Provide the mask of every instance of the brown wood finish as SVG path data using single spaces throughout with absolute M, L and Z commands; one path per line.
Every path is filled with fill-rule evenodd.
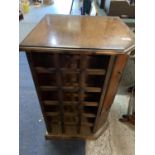
M 59 104 L 61 116 L 61 121 L 62 133 L 65 133 L 64 121 L 64 117 L 63 104 L 63 96 L 62 92 L 63 94 L 62 89 L 62 81 L 61 76 L 62 78 L 60 68 L 59 55 L 58 54 L 54 54 L 54 63 L 56 71 L 55 75 L 56 73 L 56 78 L 57 88 L 59 99 Z
M 126 64 L 128 57 L 128 55 L 121 55 L 117 56 L 114 66 L 110 79 L 108 89 L 106 92 L 106 95 L 104 99 L 103 100 L 102 107 L 102 111 L 100 113 L 99 122 L 96 126 L 96 130 L 100 128 L 103 125 L 107 118 L 109 111 L 114 99 L 115 95 L 116 94 L 120 79 L 121 79 L 121 76 Z
M 108 95 L 106 95 L 106 99 L 105 97 L 103 107 L 105 107 L 105 110 L 108 111 L 109 111 L 109 109 L 111 106 L 112 105 L 108 103 L 112 103 L 116 93 L 120 79 L 121 79 L 122 73 L 125 67 L 128 57 L 128 55 L 120 55 L 118 56 L 117 56 L 114 69 L 113 70 L 109 84 L 107 92 Z M 102 116 L 102 113 L 101 114 Z
M 57 15 L 46 15 L 40 22 L 24 40 L 21 44 L 20 47 L 24 49 L 32 47 L 35 48 L 47 47 L 51 48 L 71 48 L 102 49 L 104 50 L 107 49 L 109 50 L 112 49 L 116 50 L 115 53 L 119 52 L 119 50 L 123 50 L 134 44 L 134 36 L 133 34 L 120 18 L 115 17 L 104 17 L 96 16 L 98 17 L 86 16 L 79 16 Z
M 108 71 L 106 76 L 104 85 L 103 86 L 103 90 L 100 100 L 100 102 L 97 114 L 96 119 L 94 126 L 93 132 L 96 132 L 97 130 L 98 125 L 100 121 L 100 115 L 103 108 L 103 103 L 104 105 L 103 101 L 105 97 L 107 88 L 108 86 L 109 81 L 113 67 L 115 59 L 115 56 L 111 56 L 108 67 Z
M 134 36 L 127 26 L 118 18 L 106 17 L 88 17 L 56 15 L 47 15 L 26 38 L 20 45 L 20 50 L 25 51 L 26 53 L 37 92 L 42 112 L 44 117 L 47 130 L 46 139 L 57 138 L 82 138 L 95 139 L 106 129 L 108 113 L 116 93 L 120 78 L 129 54 L 134 47 Z

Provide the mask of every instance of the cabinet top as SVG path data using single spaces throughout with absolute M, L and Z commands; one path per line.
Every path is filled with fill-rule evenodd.
M 116 17 L 86 16 L 82 16 L 60 15 L 46 15 L 39 23 L 20 44 L 20 50 L 41 49 L 61 48 L 64 49 L 85 49 L 108 50 L 115 50 L 115 52 L 126 52 L 134 46 L 134 34 L 123 22 L 120 18 Z

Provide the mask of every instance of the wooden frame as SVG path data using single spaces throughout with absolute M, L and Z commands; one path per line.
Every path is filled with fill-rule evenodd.
M 107 114 L 106 110 L 108 111 L 116 92 L 116 90 L 120 77 L 122 71 L 126 62 L 126 56 L 124 60 L 124 55 L 110 56 L 112 55 L 96 55 L 82 54 L 78 55 L 74 54 L 61 51 L 63 53 L 55 53 L 54 51 L 49 53 L 38 53 L 31 51 L 32 52 L 26 53 L 31 70 L 32 75 L 34 80 L 43 115 L 44 117 L 47 130 L 46 138 L 53 137 L 51 136 L 58 137 L 83 137 L 92 139 L 98 137 L 101 133 L 96 134 L 97 132 L 101 128 L 104 123 L 106 124 Z M 46 100 L 42 98 L 44 92 L 54 92 L 58 92 L 58 100 L 51 100 L 51 97 L 47 98 Z M 99 99 L 95 101 L 85 101 L 85 99 L 90 92 L 91 99 L 92 97 L 96 97 L 92 94 L 99 94 Z M 64 61 L 60 61 L 60 57 L 64 59 L 69 56 L 70 61 L 73 60 L 70 65 L 66 67 L 65 64 L 60 64 Z M 48 82 L 49 78 L 47 77 L 50 75 L 55 76 L 56 85 L 49 85 Z M 104 77 L 104 81 L 97 86 L 98 87 L 87 85 L 96 85 L 95 81 L 91 81 L 90 77 L 94 76 L 93 80 L 97 80 L 99 81 Z M 64 83 L 63 78 L 65 73 L 65 77 L 73 81 L 70 87 L 65 85 L 69 83 Z M 48 61 L 48 57 L 52 58 L 52 64 L 47 65 L 54 65 L 53 68 L 45 67 L 46 62 Z M 99 70 L 94 62 L 92 62 L 96 59 L 99 62 L 104 62 L 101 64 L 107 68 L 102 68 L 99 66 Z M 75 111 L 70 112 L 70 111 L 64 112 L 64 106 L 67 107 L 71 106 Z M 64 100 L 63 95 L 68 92 L 71 100 Z M 57 109 L 54 111 L 45 110 L 50 106 L 53 107 L 57 106 Z M 85 107 L 87 110 L 96 108 L 96 112 L 84 112 Z M 50 122 L 50 118 L 55 119 L 60 116 L 59 120 L 55 122 Z M 65 122 L 65 117 L 71 120 L 78 119 L 78 122 L 70 121 Z M 75 130 L 72 134 L 72 130 L 66 128 L 71 125 Z M 74 82 L 74 79 L 78 77 L 79 75 L 78 84 Z M 46 82 L 44 85 L 39 78 L 43 78 Z M 56 129 L 52 129 L 56 122 L 60 127 L 54 127 Z M 89 64 L 96 68 L 94 69 L 88 68 Z M 43 62 L 39 62 L 41 56 L 45 58 L 41 61 Z M 109 62 L 106 62 L 107 57 Z M 44 77 L 38 77 L 41 75 Z M 111 101 L 105 101 L 111 99 Z M 78 86 L 73 85 L 77 84 Z M 53 78 L 49 79 L 52 80 Z M 105 62 L 103 61 L 105 59 Z M 63 66 L 63 68 L 60 67 Z M 108 85 L 111 84 L 111 86 Z M 106 92 L 109 91 L 109 93 Z M 73 99 L 76 98 L 76 100 Z
M 129 30 L 126 25 L 121 22 L 118 18 L 78 17 L 77 25 L 90 25 L 98 22 L 100 27 L 107 27 L 106 23 L 112 25 L 113 31 L 109 30 L 104 32 L 99 28 L 100 33 L 94 31 L 88 26 L 88 30 L 81 27 L 79 30 L 68 28 L 73 21 L 73 16 L 52 16 L 50 15 L 45 17 L 20 45 L 20 51 L 24 50 L 26 53 L 39 100 L 47 131 L 46 136 L 47 139 L 56 138 L 74 138 L 95 139 L 105 130 L 108 124 L 107 119 L 109 111 L 114 99 L 122 73 L 130 53 L 134 49 L 133 38 L 132 34 Z M 98 38 L 98 40 L 90 38 L 90 42 L 82 37 L 85 30 L 86 38 L 91 34 L 91 37 Z M 62 27 L 57 25 L 63 20 L 64 26 Z M 61 38 L 68 38 L 67 42 Z M 44 37 L 40 39 L 37 35 Z M 102 40 L 101 36 L 106 36 Z M 73 42 L 73 37 L 77 42 Z M 48 26 L 49 22 L 53 25 Z M 122 41 L 122 38 L 128 40 Z M 38 31 L 41 27 L 42 31 Z M 58 37 L 54 35 L 58 33 Z M 107 38 L 109 34 L 111 38 Z M 80 39 L 76 39 L 77 35 Z M 58 42 L 57 46 L 54 45 Z

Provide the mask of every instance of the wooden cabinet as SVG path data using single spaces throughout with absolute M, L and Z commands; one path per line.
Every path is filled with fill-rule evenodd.
M 135 18 L 135 7 L 134 0 L 105 0 L 104 5 L 104 10 L 105 10 L 107 15 L 110 16 L 118 16 L 122 18 Z
M 41 21 L 24 40 L 20 45 L 20 51 L 25 51 L 27 56 L 33 78 L 40 103 L 41 108 L 44 118 L 47 130 L 46 137 L 47 139 L 56 138 L 84 138 L 95 139 L 106 129 L 107 123 L 107 116 L 114 99 L 121 76 L 123 70 L 127 60 L 129 52 L 133 50 L 134 46 L 134 35 L 124 23 L 119 18 L 105 17 L 75 16 L 59 15 L 46 15 Z

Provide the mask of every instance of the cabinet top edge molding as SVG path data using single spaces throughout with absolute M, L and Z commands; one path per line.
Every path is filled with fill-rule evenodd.
M 49 48 L 53 49 L 54 48 L 81 49 L 94 49 L 103 50 L 116 50 L 116 54 L 123 51 L 124 53 L 128 52 L 128 49 L 134 48 L 135 41 L 134 34 L 124 22 L 118 17 L 111 17 L 103 16 L 105 17 L 97 16 L 82 16 L 60 15 L 51 15 L 47 14 L 43 18 L 31 32 L 27 36 L 20 44 L 19 48 L 25 51 L 31 47 L 40 47 Z

